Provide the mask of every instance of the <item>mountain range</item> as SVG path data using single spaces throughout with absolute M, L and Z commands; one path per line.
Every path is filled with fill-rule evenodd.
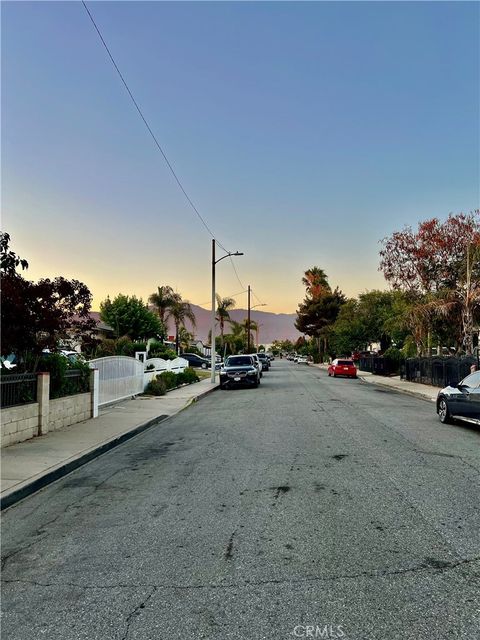
M 279 314 L 263 311 L 251 310 L 251 320 L 256 322 L 259 326 L 258 339 L 259 344 L 269 344 L 275 340 L 283 340 L 287 339 L 295 341 L 302 335 L 295 327 L 294 323 L 297 317 L 295 313 L 289 314 Z M 193 330 L 187 321 L 187 329 L 195 334 L 195 338 L 201 340 L 206 343 L 211 326 L 211 311 L 191 303 L 191 307 L 196 319 L 196 328 Z M 234 309 L 229 312 L 232 319 L 237 322 L 241 322 L 247 318 L 247 309 Z M 174 331 L 173 323 L 169 322 L 169 335 L 173 335 Z M 229 332 L 228 321 L 225 325 L 225 333 Z M 216 332 L 219 333 L 218 322 Z

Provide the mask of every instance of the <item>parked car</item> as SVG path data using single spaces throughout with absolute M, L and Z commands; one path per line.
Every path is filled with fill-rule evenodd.
M 253 358 L 255 366 L 258 368 L 260 378 L 263 377 L 263 368 L 262 363 L 258 357 L 258 354 L 256 353 L 252 354 L 246 354 L 249 355 Z
M 265 353 L 258 353 L 257 355 L 262 365 L 262 370 L 268 371 L 270 367 L 270 361 L 268 357 Z
M 352 359 L 336 359 L 328 366 L 328 376 L 331 376 L 335 377 L 340 375 L 350 377 L 357 378 L 357 369 Z
M 303 355 L 299 355 L 297 359 L 297 363 L 300 364 L 308 364 L 308 357 Z
M 436 408 L 439 418 L 442 423 L 451 423 L 455 420 L 460 420 L 480 425 L 480 371 L 475 371 L 462 380 L 457 386 L 448 386 L 439 391 L 436 403 Z
M 260 372 L 252 355 L 233 355 L 227 357 L 220 371 L 220 389 L 226 389 L 235 386 L 247 385 L 256 388 L 260 383 Z
M 270 361 L 272 361 L 276 358 L 275 357 L 272 352 L 267 352 L 266 354 Z
M 183 358 L 189 362 L 189 366 L 194 367 L 205 369 L 210 368 L 210 360 L 207 359 L 196 354 L 190 353 L 182 353 L 179 357 Z

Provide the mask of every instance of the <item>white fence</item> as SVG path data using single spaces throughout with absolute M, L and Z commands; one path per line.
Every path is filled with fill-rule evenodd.
M 183 372 L 185 368 L 189 366 L 188 360 L 178 357 L 173 360 L 166 360 L 159 358 L 153 358 L 147 359 L 144 363 L 145 368 L 144 385 L 146 387 L 148 383 L 158 375 L 165 371 L 172 371 L 175 373 Z M 155 367 L 147 370 L 148 365 L 152 365 Z
M 110 356 L 89 361 L 89 366 L 99 370 L 99 406 L 130 397 L 144 392 L 144 363 L 134 358 L 125 356 Z

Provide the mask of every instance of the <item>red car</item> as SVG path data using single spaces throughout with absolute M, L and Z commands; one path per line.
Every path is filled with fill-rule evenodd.
M 328 366 L 328 376 L 334 375 L 333 377 L 339 376 L 339 375 L 356 378 L 357 376 L 357 369 L 352 359 L 336 359 Z

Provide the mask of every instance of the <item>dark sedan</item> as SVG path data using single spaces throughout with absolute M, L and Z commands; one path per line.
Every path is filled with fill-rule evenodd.
M 194 367 L 203 368 L 201 369 L 206 369 L 210 367 L 210 362 L 207 358 L 197 355 L 199 354 L 188 353 L 184 353 L 179 356 L 185 359 L 189 362 L 189 366 Z
M 225 361 L 220 373 L 220 389 L 226 389 L 235 386 L 247 385 L 256 388 L 260 383 L 260 379 L 259 372 L 252 357 L 248 355 L 234 355 L 228 357 Z
M 438 395 L 436 404 L 437 412 L 442 423 L 450 423 L 457 419 L 475 424 L 480 425 L 480 371 L 476 371 L 468 376 L 455 386 L 448 386 L 441 390 Z

